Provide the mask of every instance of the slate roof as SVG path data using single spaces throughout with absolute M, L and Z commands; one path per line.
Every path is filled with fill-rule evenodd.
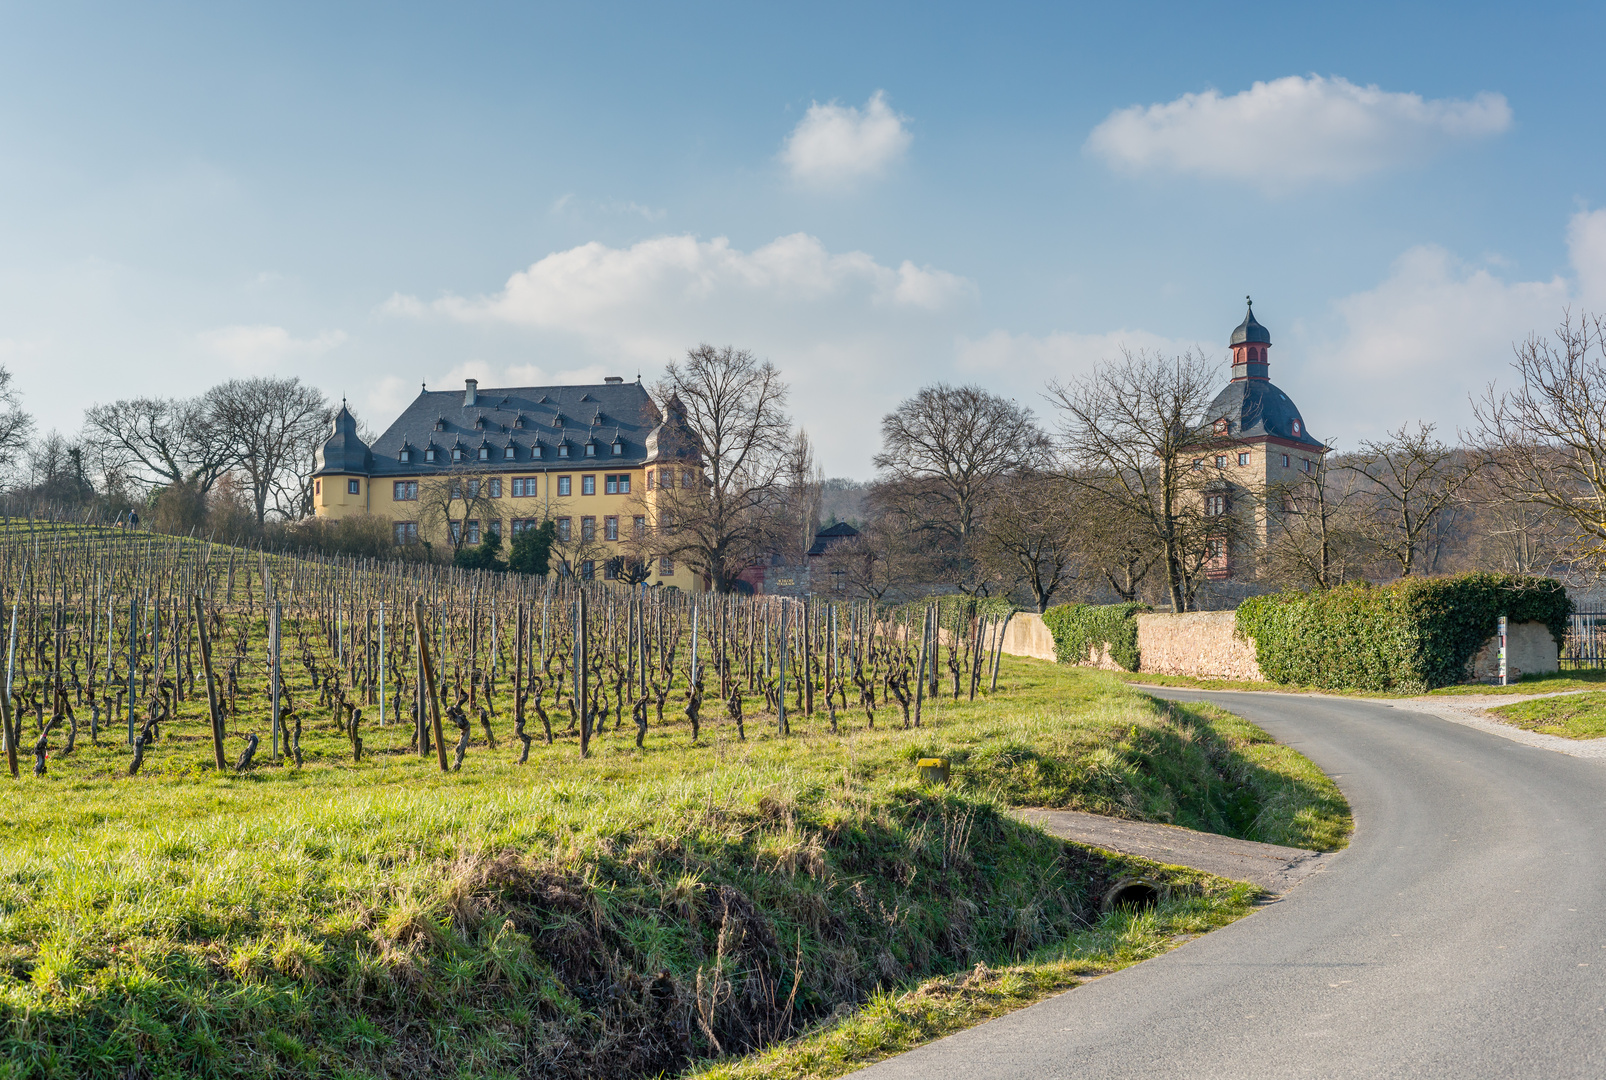
M 340 409 L 333 419 L 331 436 L 318 451 L 316 464 L 315 475 L 326 472 L 337 473 L 366 473 L 371 469 L 372 457 L 369 449 L 358 436 L 356 422 L 343 401 Z
M 640 381 L 563 386 L 478 389 L 475 404 L 465 405 L 465 389 L 423 391 L 372 445 L 365 470 L 353 469 L 361 442 L 356 439 L 354 422 L 342 433 L 338 415 L 333 433 L 320 454 L 317 473 L 362 471 L 372 476 L 421 475 L 448 471 L 454 466 L 450 452 L 455 445 L 464 448 L 464 460 L 457 464 L 500 472 L 526 472 L 557 468 L 639 466 L 648 459 L 648 436 L 663 419 Z M 586 459 L 583 447 L 588 441 L 597 443 L 596 457 Z M 426 462 L 424 450 L 432 446 L 439 451 L 434 463 Z M 481 444 L 491 447 L 490 460 L 477 460 Z M 408 463 L 398 460 L 404 445 L 412 451 Z M 559 459 L 557 447 L 568 444 L 570 457 Z M 505 459 L 504 448 L 511 443 L 517 456 Z M 617 439 L 623 452 L 615 457 L 611 448 Z
M 1268 330 L 1253 317 L 1252 302 L 1249 303 L 1245 318 L 1232 333 L 1229 344 L 1233 346 L 1246 343 L 1256 343 L 1270 345 L 1271 341 Z
M 1270 436 L 1321 451 L 1325 450 L 1325 445 L 1310 435 L 1297 407 L 1283 391 L 1264 378 L 1251 378 L 1232 381 L 1218 394 L 1206 411 L 1204 422 L 1209 425 L 1222 418 L 1229 420 L 1228 436 L 1235 439 L 1248 439 Z M 1299 434 L 1294 434 L 1293 423 L 1296 419 L 1301 421 Z
M 812 556 L 823 555 L 833 546 L 859 534 L 859 530 L 845 522 L 840 522 L 817 531 L 815 541 L 806 554 Z

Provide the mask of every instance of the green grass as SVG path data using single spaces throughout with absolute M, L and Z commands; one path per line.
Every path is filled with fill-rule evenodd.
M 980 964 L 971 971 L 936 977 L 904 992 L 879 991 L 860 1009 L 824 1021 L 789 1042 L 743 1059 L 701 1065 L 685 1074 L 692 1080 L 827 1080 L 1081 985 L 1083 981 L 1147 960 L 1249 912 L 1258 892 L 1252 886 L 1194 875 L 1188 883 L 1196 892 L 1182 898 L 1165 900 L 1154 910 L 1117 909 L 1104 915 L 1095 926 L 1039 951 L 1021 963 L 994 970 Z
M 611 728 L 582 762 L 570 735 L 513 765 L 508 720 L 496 720 L 499 750 L 477 735 L 461 772 L 446 774 L 407 750 L 408 729 L 365 724 L 366 759 L 353 763 L 343 732 L 329 719 L 307 721 L 304 770 L 266 764 L 247 775 L 214 776 L 205 722 L 190 701 L 132 779 L 115 731 L 91 746 L 85 716 L 75 754 L 50 759 L 48 777 L 0 781 L 0 1077 L 153 1076 L 652 1075 L 712 1054 L 753 1052 L 866 1000 L 882 1051 L 1041 993 L 1050 982 L 1145 956 L 1177 932 L 1196 932 L 1243 913 L 1249 894 L 1198 875 L 1172 871 L 1173 899 L 1151 931 L 1099 920 L 1101 890 L 1134 863 L 1059 842 L 1008 817 L 1008 805 L 1065 806 L 1328 850 L 1343 844 L 1351 822 L 1336 788 L 1303 758 L 1219 709 L 1161 704 L 1102 673 L 1006 659 L 999 694 L 987 701 L 928 703 L 925 728 L 906 732 L 882 709 L 873 732 L 855 711 L 833 735 L 823 716 L 796 719 L 792 738 L 777 739 L 753 716 L 744 742 L 724 723 L 705 723 L 698 745 L 681 722 L 652 727 L 645 751 Z M 890 1034 L 901 993 L 934 977 L 951 980 L 980 966 L 1037 971 L 973 984 L 977 999 L 945 1020 L 925 1014 Z M 934 753 L 953 761 L 953 785 L 933 790 L 915 781 L 914 760 Z M 245 730 L 265 735 L 260 702 L 242 701 L 243 720 L 231 728 L 231 760 Z
M 1209 690 L 1312 694 L 1377 699 L 1391 699 L 1415 697 L 1424 695 L 1324 688 L 1282 684 L 1264 681 L 1221 679 L 1136 672 L 1112 672 L 1113 676 L 1129 684 Z M 1551 673 L 1528 675 L 1504 687 L 1485 682 L 1469 683 L 1437 688 L 1426 692 L 1426 696 L 1455 696 L 1501 694 L 1533 694 L 1597 688 L 1606 685 L 1606 670 L 1574 670 Z
M 1524 701 L 1492 709 L 1492 713 L 1507 722 L 1527 730 L 1574 739 L 1593 739 L 1606 737 L 1606 692 L 1599 691 Z

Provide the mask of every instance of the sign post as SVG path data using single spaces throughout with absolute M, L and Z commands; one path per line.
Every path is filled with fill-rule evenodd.
M 1508 686 L 1507 649 L 1507 616 L 1500 616 L 1498 620 L 1499 654 L 1499 678 L 1501 686 Z

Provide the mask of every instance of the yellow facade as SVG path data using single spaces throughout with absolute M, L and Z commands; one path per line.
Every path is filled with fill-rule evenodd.
M 464 518 L 461 502 L 452 520 L 471 543 L 494 523 L 509 543 L 517 523 L 535 526 L 549 518 L 557 524 L 559 543 L 554 550 L 554 568 L 566 547 L 583 549 L 596 579 L 607 576 L 606 561 L 630 556 L 629 543 L 640 516 L 643 529 L 654 509 L 652 496 L 645 491 L 647 470 L 641 467 L 610 469 L 604 459 L 582 468 L 540 472 L 530 471 L 492 475 L 474 474 L 473 479 L 491 489 L 484 499 L 495 511 Z M 380 479 L 341 474 L 323 474 L 314 480 L 315 516 L 338 520 L 363 513 L 384 518 L 395 526 L 413 526 L 415 533 L 397 538 L 427 540 L 438 547 L 452 543 L 446 534 L 430 535 L 420 521 L 418 487 L 437 477 L 388 475 Z M 702 588 L 702 580 L 683 564 L 652 560 L 648 582 L 690 590 Z M 573 566 L 571 571 L 583 574 L 585 566 Z M 513 495 L 516 481 L 520 494 Z

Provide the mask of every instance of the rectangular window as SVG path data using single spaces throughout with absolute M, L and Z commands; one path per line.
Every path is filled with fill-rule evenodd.
M 1238 464 L 1241 466 L 1245 466 L 1249 464 L 1249 454 L 1246 452 L 1240 452 L 1238 455 Z
M 511 520 L 510 525 L 512 535 L 516 536 L 527 529 L 532 529 L 538 527 L 539 523 L 535 519 L 527 518 L 515 518 Z
M 558 479 L 558 496 L 570 496 L 572 488 L 572 478 L 569 476 L 560 476 Z
M 536 497 L 538 493 L 538 477 L 521 477 L 511 480 L 511 493 L 513 497 Z
M 477 479 L 470 479 L 467 483 L 468 497 L 471 499 L 479 497 L 481 489 L 481 482 Z
M 451 541 L 454 545 L 460 543 L 462 538 L 462 522 L 454 520 L 449 522 L 449 529 Z
M 646 517 L 642 515 L 638 515 L 633 518 L 634 528 L 634 536 L 638 539 L 644 538 L 646 534 Z
M 617 541 L 619 538 L 619 518 L 616 516 L 607 516 L 604 520 L 604 538 L 609 541 Z
M 315 478 L 314 485 L 314 494 L 317 495 L 321 494 L 321 481 L 316 479 Z
M 1215 459 L 1215 466 L 1218 468 L 1226 468 L 1226 459 L 1225 455 L 1217 455 Z
M 404 463 L 409 463 L 411 451 L 407 449 L 403 449 L 399 451 L 399 462 Z
M 590 496 L 596 494 L 596 476 L 593 474 L 582 476 L 582 495 Z
M 437 451 L 433 448 L 427 448 L 425 452 L 425 458 L 426 462 L 435 462 Z
M 349 479 L 347 486 L 348 494 L 356 495 L 360 493 L 360 481 L 356 479 Z
M 418 481 L 395 481 L 393 488 L 393 501 L 416 501 L 418 497 Z
M 618 490 L 617 475 L 610 474 L 605 477 L 605 493 L 611 495 L 618 494 Z
M 1226 544 L 1224 539 L 1216 538 L 1207 541 L 1207 551 L 1210 557 L 1214 560 L 1220 560 L 1225 558 L 1226 552 Z
M 470 520 L 466 522 L 465 537 L 466 542 L 471 545 L 478 545 L 481 541 L 480 522 L 477 520 Z
M 568 517 L 560 517 L 556 519 L 557 533 L 557 539 L 561 542 L 568 542 L 571 537 L 571 519 Z
M 591 560 L 585 560 L 580 564 L 581 578 L 585 580 L 590 580 L 594 579 L 595 573 L 595 563 Z
M 418 538 L 417 522 L 395 522 L 394 527 L 394 540 L 397 545 L 405 545 L 416 543 Z
M 647 491 L 650 492 L 654 490 L 655 470 L 648 470 L 646 474 L 646 479 Z
M 681 483 L 683 488 L 688 489 L 694 489 L 695 485 L 695 473 L 691 470 L 682 470 Z
M 631 479 L 629 474 L 611 474 L 606 476 L 605 493 L 610 494 L 629 494 L 631 490 Z
M 515 445 L 510 444 L 504 448 L 504 459 L 514 459 L 516 456 L 516 450 Z
M 502 497 L 502 482 L 501 478 L 492 478 L 487 481 L 488 491 L 488 497 L 493 498 L 498 498 Z
M 1226 513 L 1226 494 L 1210 494 L 1205 497 L 1206 516 L 1220 516 Z
M 582 516 L 581 521 L 581 541 L 587 543 L 594 542 L 596 538 L 596 518 L 593 516 Z
M 620 565 L 620 560 L 616 558 L 607 560 L 604 564 L 604 578 L 607 580 L 618 580 Z
M 659 575 L 665 577 L 674 575 L 674 561 L 666 556 L 659 558 Z
M 596 456 L 596 447 L 594 443 L 586 443 L 584 451 L 584 456 L 589 458 Z
M 1288 454 L 1283 454 L 1281 457 L 1281 463 L 1283 468 L 1288 468 L 1290 464 L 1290 458 Z

